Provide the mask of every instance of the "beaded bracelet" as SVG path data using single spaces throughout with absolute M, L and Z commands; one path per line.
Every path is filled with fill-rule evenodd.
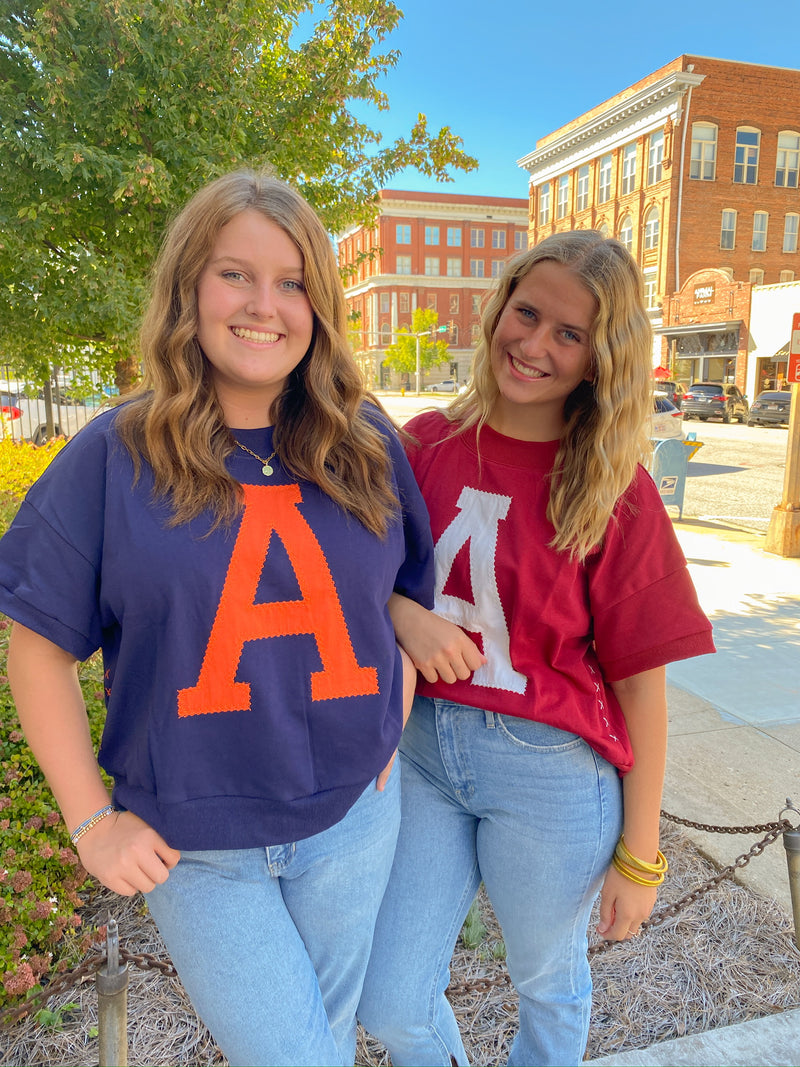
M 117 809 L 110 804 L 97 811 L 70 833 L 70 839 L 73 845 L 77 843 L 85 834 L 106 817 L 117 812 Z

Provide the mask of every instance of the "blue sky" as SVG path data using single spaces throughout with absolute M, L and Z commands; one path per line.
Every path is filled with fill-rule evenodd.
M 390 112 L 363 111 L 363 116 L 388 139 L 408 133 L 420 111 L 426 114 L 432 131 L 446 125 L 463 138 L 465 150 L 479 159 L 480 168 L 444 186 L 411 171 L 402 172 L 390 183 L 393 188 L 521 197 L 527 197 L 526 172 L 515 163 L 534 148 L 536 140 L 684 53 L 785 67 L 800 67 L 800 2 L 793 0 L 780 4 L 764 0 L 671 0 L 667 5 L 618 0 L 603 4 L 593 0 L 547 0 L 397 0 L 405 16 L 383 47 L 401 50 L 399 64 L 381 81 L 391 103 Z

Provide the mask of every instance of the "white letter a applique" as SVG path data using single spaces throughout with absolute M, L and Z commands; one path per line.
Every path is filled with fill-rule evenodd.
M 512 498 L 464 487 L 457 502 L 459 512 L 441 535 L 435 550 L 436 570 L 435 612 L 468 631 L 481 634 L 486 662 L 473 675 L 472 684 L 523 694 L 528 680 L 513 668 L 510 658 L 510 643 L 508 627 L 499 594 L 495 569 L 499 522 L 506 518 Z M 474 603 L 442 593 L 458 553 L 469 541 L 470 578 Z

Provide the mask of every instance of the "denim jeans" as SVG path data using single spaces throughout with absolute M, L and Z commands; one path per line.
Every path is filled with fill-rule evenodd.
M 364 1026 L 387 1046 L 394 1066 L 467 1064 L 467 1057 L 445 992 L 454 943 L 482 879 L 504 933 L 509 973 L 520 997 L 519 1029 L 508 1062 L 515 1065 L 579 1064 L 585 1051 L 591 1006 L 591 977 L 587 957 L 587 926 L 592 906 L 621 830 L 621 785 L 616 769 L 596 754 L 581 738 L 548 725 L 418 696 L 401 744 L 403 793 L 401 829 L 393 869 L 376 928 L 373 949 L 358 1015 Z
M 322 833 L 297 842 L 255 849 L 185 852 L 165 882 L 145 897 L 192 1003 L 232 1065 L 352 1065 L 355 1057 L 356 1026 L 355 1015 L 370 951 L 374 925 L 392 862 L 400 817 L 400 774 L 396 765 L 384 792 L 378 792 L 373 781 L 342 821 Z

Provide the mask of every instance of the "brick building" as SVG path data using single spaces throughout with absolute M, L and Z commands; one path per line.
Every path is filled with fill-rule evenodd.
M 787 283 L 800 277 L 798 234 L 800 227 L 800 71 L 684 55 L 538 141 L 534 150 L 518 162 L 530 173 L 530 237 L 534 243 L 553 231 L 590 226 L 623 241 L 643 268 L 647 302 L 656 335 L 654 362 L 663 364 L 681 383 L 702 379 L 734 381 L 742 388 L 764 376 L 747 362 L 753 347 L 749 326 L 751 287 Z M 781 373 L 781 353 L 762 353 L 773 378 Z
M 353 346 L 369 387 L 414 386 L 414 382 L 383 365 L 384 353 L 402 326 L 410 328 L 413 311 L 418 307 L 435 309 L 441 324 L 453 324 L 448 336 L 450 362 L 432 372 L 425 385 L 451 376 L 462 382 L 468 375 L 474 346 L 477 341 L 482 300 L 509 255 L 527 247 L 527 200 L 512 198 L 382 190 L 378 217 L 372 227 L 356 226 L 338 235 L 339 264 L 345 271 L 345 292 L 352 323 Z

